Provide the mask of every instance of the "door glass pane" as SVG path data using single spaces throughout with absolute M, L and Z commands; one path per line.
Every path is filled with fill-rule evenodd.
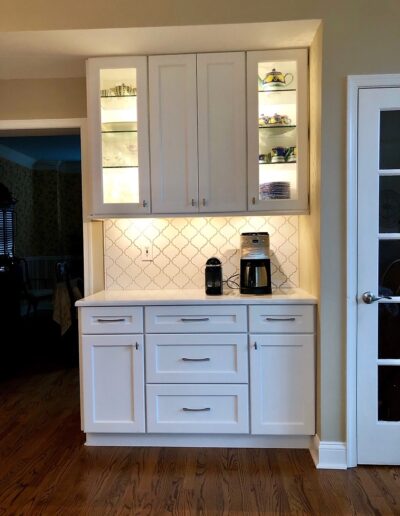
M 295 61 L 287 61 L 275 62 L 270 61 L 258 63 L 258 105 L 259 161 L 259 200 L 297 199 L 297 161 L 298 157 L 297 140 L 297 65 Z
M 138 129 L 136 75 L 136 68 L 129 69 L 105 69 L 100 71 L 101 124 L 102 138 L 103 193 L 103 203 L 139 203 L 139 169 L 137 133 Z
M 399 337 L 400 333 L 400 304 L 394 303 L 380 303 L 378 309 L 378 353 L 380 359 L 400 359 L 400 341 Z
M 379 229 L 380 233 L 400 233 L 400 176 L 380 176 L 379 209 Z
M 381 240 L 379 243 L 379 295 L 400 296 L 400 240 Z
M 400 421 L 400 367 L 396 366 L 378 366 L 378 420 L 383 421 Z
M 392 110 L 390 111 L 381 111 L 380 118 L 380 138 L 379 161 L 380 170 L 391 169 L 400 169 L 400 110 Z

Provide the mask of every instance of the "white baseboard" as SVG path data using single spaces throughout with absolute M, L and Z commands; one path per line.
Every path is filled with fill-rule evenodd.
M 310 449 L 312 445 L 312 436 L 285 436 L 237 435 L 215 434 L 211 435 L 173 434 L 114 434 L 86 433 L 86 446 L 139 446 L 184 447 L 223 447 L 240 448 L 287 448 Z
M 310 451 L 312 457 L 317 468 L 318 469 L 347 469 L 347 447 L 345 442 L 324 441 L 320 441 L 319 436 L 315 435 Z

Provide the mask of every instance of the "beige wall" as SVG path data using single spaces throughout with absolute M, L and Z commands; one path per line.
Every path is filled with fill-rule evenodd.
M 28 2 L 21 0 L 10 2 L 3 0 L 0 21 L 0 30 L 37 30 L 41 29 L 148 26 L 251 22 L 317 18 L 323 20 L 322 165 L 321 170 L 321 253 L 320 362 L 321 366 L 320 391 L 320 437 L 324 440 L 345 440 L 344 402 L 345 396 L 345 214 L 345 194 L 346 76 L 350 74 L 399 73 L 400 39 L 398 35 L 398 22 L 400 18 L 400 2 L 396 0 L 334 0 L 282 0 L 278 3 L 274 0 L 149 0 L 145 2 L 138 0 L 86 0 L 68 0 Z M 21 117 L 21 108 L 17 102 L 24 102 L 29 114 L 29 108 L 37 114 L 42 107 L 47 117 L 46 103 L 35 94 L 33 99 L 26 89 L 25 99 L 7 92 L 7 118 Z M 65 110 L 71 105 L 70 117 L 78 116 L 76 97 L 67 93 Z M 51 112 L 56 112 L 56 105 Z
M 321 25 L 310 47 L 309 57 L 310 105 L 310 215 L 299 216 L 299 268 L 300 274 L 299 285 L 320 299 L 320 200 L 321 178 L 321 96 L 322 52 L 323 30 Z M 320 321 L 319 305 L 317 311 L 317 432 L 321 436 L 321 406 L 319 402 L 323 397 L 322 392 L 324 386 L 321 382 L 321 370 L 325 366 L 321 361 Z
M 86 118 L 86 82 L 84 78 L 58 79 L 0 80 L 0 119 L 5 120 L 35 119 L 82 118 Z

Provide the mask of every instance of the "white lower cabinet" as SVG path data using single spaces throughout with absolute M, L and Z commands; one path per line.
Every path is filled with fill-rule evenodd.
M 145 432 L 144 379 L 143 335 L 136 335 L 82 335 L 82 351 L 81 355 L 83 372 L 83 406 L 84 432 L 136 433 Z
M 154 434 L 181 434 L 241 434 L 238 439 L 245 438 L 244 434 L 271 436 L 309 436 L 315 434 L 315 358 L 314 309 L 313 305 L 265 304 L 251 305 L 212 304 L 208 305 L 128 306 L 80 307 L 81 349 L 81 371 L 83 430 L 91 436 L 98 434 L 137 434 L 141 433 Z
M 310 435 L 315 434 L 315 394 L 314 335 L 286 334 L 271 334 L 265 335 L 253 333 L 250 337 L 250 379 L 251 415 L 251 434 Z

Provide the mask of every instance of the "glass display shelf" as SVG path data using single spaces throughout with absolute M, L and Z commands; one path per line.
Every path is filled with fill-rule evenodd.
M 295 164 L 298 162 L 296 161 L 289 161 L 279 162 L 275 162 L 259 161 L 259 165 L 280 165 L 291 164 L 289 165 Z
M 285 92 L 294 92 L 298 90 L 291 88 L 283 88 L 277 89 L 279 88 L 273 89 L 272 88 L 270 89 L 260 90 L 259 88 L 258 93 L 273 93 L 280 92 L 278 93 Z
M 287 133 L 295 130 L 298 127 L 295 125 L 260 125 L 259 124 L 258 129 L 262 130 L 266 129 L 270 129 L 271 134 L 275 135 Z
M 260 129 L 269 129 L 286 128 L 295 128 L 298 126 L 294 125 L 281 125 L 275 124 L 277 125 L 273 125 L 259 126 Z
M 115 98 L 122 98 L 137 97 L 136 93 L 135 95 L 100 95 L 101 98 L 108 98 L 106 99 Z
M 104 134 L 113 133 L 111 134 L 118 133 L 136 133 L 139 131 L 137 130 L 102 130 L 101 133 Z
M 138 164 L 131 164 L 127 165 L 103 165 L 102 168 L 105 169 L 117 169 L 134 168 L 138 168 Z

